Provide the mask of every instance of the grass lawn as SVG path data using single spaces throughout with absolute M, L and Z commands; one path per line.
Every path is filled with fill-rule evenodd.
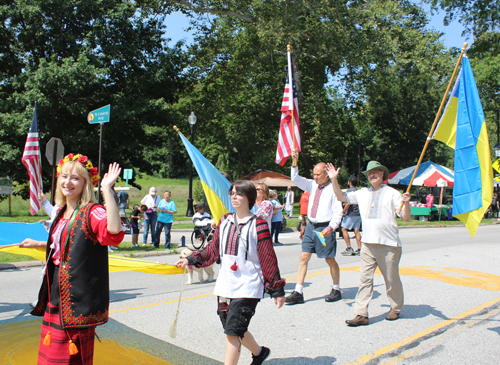
M 13 254 L 9 253 L 0 252 L 0 264 L 3 263 L 21 262 L 28 261 L 35 261 L 35 259 L 29 256 Z

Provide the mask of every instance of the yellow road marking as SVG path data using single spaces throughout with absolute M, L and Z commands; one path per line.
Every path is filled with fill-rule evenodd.
M 349 365 L 361 364 L 374 359 L 392 351 L 409 343 L 416 340 L 421 338 L 431 333 L 456 322 L 468 316 L 485 308 L 500 302 L 500 297 L 487 303 L 468 311 L 450 319 L 428 328 L 418 333 L 408 337 L 400 341 L 378 350 L 371 354 L 363 356 Z
M 178 298 L 174 300 L 166 301 L 164 302 L 156 303 L 145 305 L 127 308 L 117 310 L 109 311 L 110 314 L 122 312 L 131 310 L 140 309 L 157 306 L 160 305 L 169 304 L 178 302 Z M 190 300 L 211 296 L 214 295 L 211 293 L 209 294 L 202 295 L 186 298 L 181 299 L 181 301 L 185 301 Z
M 406 351 L 394 358 L 387 361 L 382 362 L 381 364 L 388 365 L 393 365 L 412 357 L 416 355 L 431 346 L 435 346 L 439 342 L 445 341 L 445 338 L 454 336 L 463 331 L 475 325 L 480 322 L 490 318 L 499 314 L 500 312 L 500 308 L 489 311 L 487 314 L 477 317 L 462 324 L 458 327 L 452 330 L 446 330 L 446 332 L 439 335 L 439 337 L 435 337 L 432 339 L 428 339 L 425 343 L 421 343 L 416 347 Z

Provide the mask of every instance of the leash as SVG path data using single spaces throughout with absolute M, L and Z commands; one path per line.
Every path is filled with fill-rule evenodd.
M 183 274 L 181 288 L 179 296 L 178 304 L 174 321 L 171 326 L 170 329 L 169 334 L 171 338 L 175 338 L 176 336 L 177 323 L 178 319 L 179 311 L 181 300 L 183 289 L 185 279 L 185 275 L 188 269 L 184 268 L 184 272 Z

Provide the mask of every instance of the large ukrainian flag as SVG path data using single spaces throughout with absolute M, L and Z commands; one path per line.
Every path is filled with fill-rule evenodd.
M 215 166 L 208 161 L 181 133 L 179 135 L 184 144 L 194 166 L 201 180 L 202 186 L 209 205 L 209 207 L 215 221 L 218 222 L 223 215 L 229 212 L 234 212 L 234 208 L 232 207 L 231 200 L 228 194 L 231 184 L 218 170 Z
M 433 138 L 443 142 L 449 146 L 455 149 L 454 167 L 455 175 L 455 183 L 453 191 L 453 216 L 463 222 L 470 233 L 474 238 L 478 226 L 492 201 L 493 187 L 493 175 L 489 143 L 484 115 L 471 66 L 467 57 L 463 57 L 461 70 L 451 94 L 443 115 L 436 128 Z
M 46 249 L 28 248 L 21 248 L 17 245 L 22 242 L 25 238 L 30 238 L 40 241 L 47 241 L 48 237 L 48 233 L 45 229 L 42 223 L 32 223 L 30 224 L 22 223 L 0 222 L 0 232 L 2 232 L 0 239 L 0 252 L 30 256 L 36 260 L 45 261 Z M 165 264 L 157 264 L 148 260 L 140 259 L 135 259 L 124 257 L 109 255 L 109 272 L 130 271 L 136 271 L 140 272 L 169 275 L 176 274 L 182 274 L 185 269 L 178 268 L 173 265 Z

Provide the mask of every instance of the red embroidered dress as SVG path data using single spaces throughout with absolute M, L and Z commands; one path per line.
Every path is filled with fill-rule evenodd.
M 90 203 L 78 210 L 73 221 L 62 219 L 64 208 L 59 211 L 49 233 L 49 240 L 47 246 L 47 271 L 40 290 L 38 304 L 32 312 L 33 315 L 44 316 L 39 357 L 39 364 L 92 364 L 93 350 L 93 334 L 96 326 L 108 322 L 109 290 L 108 245 L 117 245 L 123 240 L 124 230 L 117 234 L 110 234 L 107 230 L 106 210 L 101 206 Z M 69 337 L 76 344 L 79 351 L 77 355 L 69 355 L 68 348 Z M 49 330 L 53 339 L 52 343 L 49 347 L 42 344 L 45 335 Z

